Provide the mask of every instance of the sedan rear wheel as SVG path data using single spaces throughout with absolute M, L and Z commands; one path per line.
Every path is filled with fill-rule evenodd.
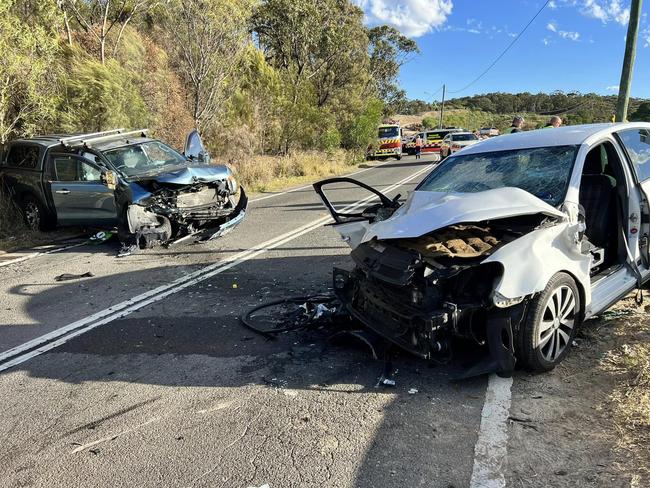
M 547 371 L 552 369 L 563 360 L 569 350 L 575 336 L 577 327 L 581 319 L 581 306 L 579 292 L 573 278 L 565 273 L 558 273 L 549 282 L 545 290 L 534 298 L 531 302 L 527 317 L 519 332 L 517 356 L 529 368 L 536 371 Z

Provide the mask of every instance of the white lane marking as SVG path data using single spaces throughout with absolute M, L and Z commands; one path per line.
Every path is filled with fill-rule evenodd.
M 40 252 L 36 252 L 17 258 L 8 261 L 4 261 L 0 262 L 0 267 L 6 266 L 17 263 L 25 261 L 39 256 L 51 254 L 82 246 L 88 243 L 84 241 L 84 242 L 66 246 L 46 251 Z
M 0 366 L 0 372 L 61 345 L 74 338 L 99 326 L 128 315 L 168 296 L 210 278 L 268 251 L 281 246 L 303 235 L 312 231 L 331 220 L 331 216 L 327 215 L 259 245 L 218 262 L 195 271 L 166 284 L 67 325 L 8 350 L 0 354 L 0 362 L 5 361 Z M 389 192 L 416 178 L 430 169 L 433 165 L 429 165 L 389 187 L 384 191 Z M 373 199 L 372 195 L 341 210 L 350 211 Z
M 512 378 L 501 378 L 493 374 L 489 378 L 484 405 L 482 411 L 480 428 L 478 440 L 475 446 L 475 455 L 470 488 L 505 488 L 506 484 L 504 473 L 507 454 L 508 428 L 507 421 L 510 411 Z

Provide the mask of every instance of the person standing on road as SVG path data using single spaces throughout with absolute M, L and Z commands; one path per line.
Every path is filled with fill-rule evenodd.
M 562 119 L 558 116 L 552 116 L 547 124 L 544 128 L 557 128 L 561 126 L 562 124 Z
M 418 136 L 417 134 L 415 141 L 415 153 L 416 159 L 420 159 L 421 157 L 421 151 L 423 143 L 422 144 L 422 139 L 419 134 Z
M 522 132 L 525 122 L 524 118 L 520 116 L 515 116 L 510 127 L 504 131 L 504 134 L 509 134 L 513 133 Z

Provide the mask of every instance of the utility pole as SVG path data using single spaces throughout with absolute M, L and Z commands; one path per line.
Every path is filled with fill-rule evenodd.
M 445 100 L 446 85 L 444 84 L 443 83 L 442 98 L 441 109 L 440 113 L 439 128 L 442 129 L 443 127 L 444 108 Z
M 625 52 L 620 83 L 616 114 L 616 122 L 626 122 L 627 115 L 632 77 L 634 68 L 639 27 L 641 14 L 642 0 L 632 0 L 626 42 Z

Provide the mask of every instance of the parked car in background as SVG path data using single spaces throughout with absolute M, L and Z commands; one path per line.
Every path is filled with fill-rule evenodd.
M 42 230 L 57 226 L 87 226 L 99 228 L 118 228 L 121 240 L 143 248 L 158 243 L 170 243 L 183 239 L 207 240 L 221 235 L 243 220 L 247 204 L 247 198 L 243 188 L 239 187 L 232 172 L 227 166 L 211 164 L 198 132 L 193 130 L 188 136 L 183 155 L 161 141 L 147 137 L 147 130 L 128 132 L 118 129 L 104 132 L 76 135 L 49 135 L 11 141 L 4 148 L 0 162 L 0 173 L 6 187 L 22 211 L 27 226 L 33 230 Z
M 440 149 L 441 158 L 443 159 L 464 148 L 480 142 L 480 140 L 474 133 L 468 132 L 457 132 L 446 135 L 441 144 Z
M 377 203 L 357 214 L 338 214 L 324 193 L 327 180 L 314 186 L 335 219 L 334 227 L 352 248 L 353 269 L 334 268 L 333 287 L 353 317 L 383 337 L 418 356 L 441 361 L 449 357 L 455 340 L 464 339 L 485 348 L 487 358 L 472 370 L 476 373 L 494 371 L 507 376 L 517 363 L 536 371 L 552 370 L 570 351 L 577 329 L 588 318 L 598 315 L 650 279 L 650 123 L 621 123 L 563 127 L 548 131 L 531 131 L 490 139 L 454 154 L 437 166 L 402 204 L 359 182 L 355 183 L 376 195 Z
M 492 127 L 484 127 L 479 130 L 479 135 L 481 136 L 488 137 L 492 137 L 500 135 L 500 131 L 496 128 Z

